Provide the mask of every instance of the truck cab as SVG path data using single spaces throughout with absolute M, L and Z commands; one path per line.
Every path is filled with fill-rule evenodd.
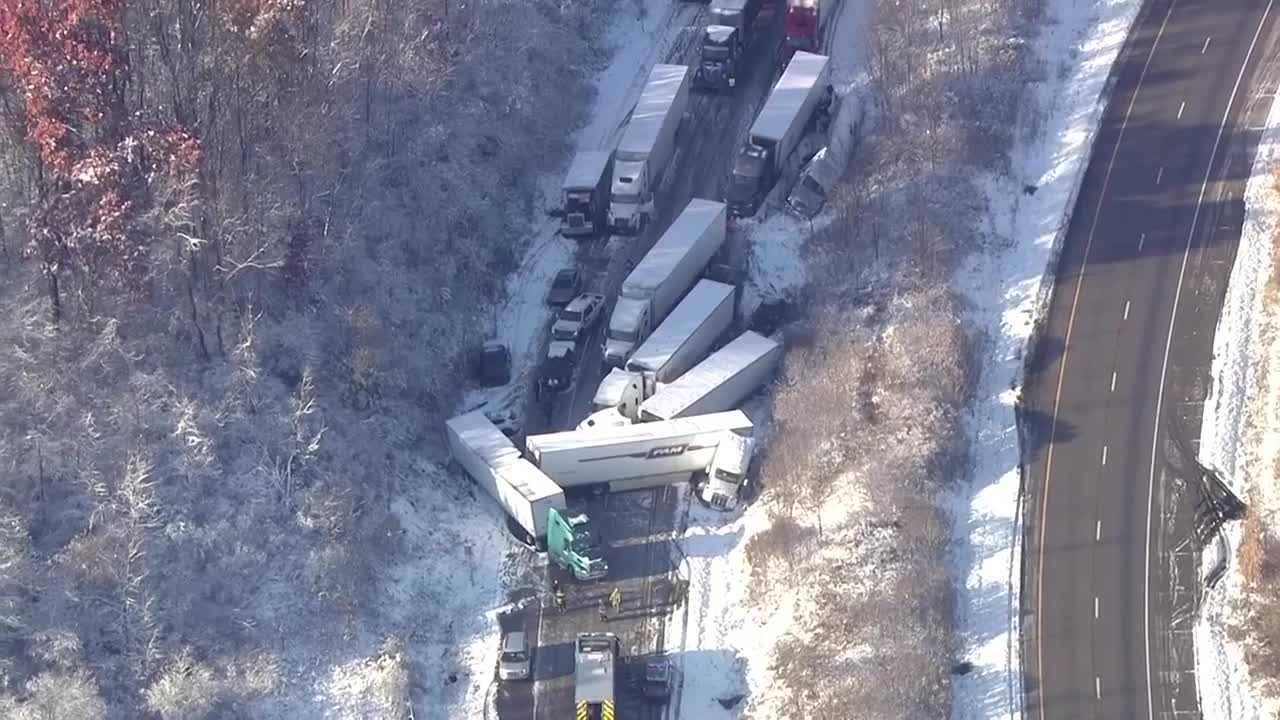
M 606 334 L 602 355 L 604 364 L 611 367 L 622 367 L 635 349 L 648 337 L 651 322 L 649 301 L 632 298 L 620 297 L 615 305 Z
M 641 404 L 655 393 L 656 385 L 654 381 L 643 373 L 631 373 L 619 368 L 614 368 L 601 382 L 593 399 L 593 414 L 609 410 L 615 410 L 627 420 L 634 422 L 639 419 L 639 409 Z
M 737 70 L 743 47 L 740 31 L 736 28 L 726 25 L 713 24 L 706 27 L 703 32 L 700 61 L 695 70 L 693 81 L 698 88 L 727 92 L 735 87 Z
M 733 165 L 728 192 L 727 203 L 730 213 L 736 217 L 750 217 L 756 213 L 766 194 L 766 189 L 772 186 L 772 172 L 775 164 L 771 148 L 749 142 L 741 147 Z
M 617 232 L 629 234 L 641 234 L 647 224 L 648 217 L 653 211 L 653 200 L 648 173 L 648 163 L 641 161 L 619 160 L 615 163 L 611 192 L 611 200 L 609 208 L 609 224 Z
M 583 513 L 560 512 L 553 508 L 548 511 L 547 545 L 549 558 L 559 566 L 568 571 L 579 581 L 599 580 L 607 576 L 609 567 L 603 556 L 603 549 L 587 515 Z
M 729 431 L 725 431 L 707 470 L 707 479 L 701 490 L 700 495 L 703 501 L 714 508 L 727 511 L 735 509 L 742 491 L 746 484 L 748 470 L 754 451 L 754 439 Z

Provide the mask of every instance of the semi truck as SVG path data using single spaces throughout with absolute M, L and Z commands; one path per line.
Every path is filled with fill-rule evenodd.
M 749 435 L 753 427 L 749 418 L 739 410 L 726 412 L 618 427 L 603 427 L 529 436 L 526 440 L 526 451 L 530 460 L 564 489 L 606 484 L 613 491 L 677 482 L 696 472 L 706 471 L 725 430 Z
M 726 431 L 723 435 L 711 464 L 707 469 L 706 478 L 698 490 L 698 495 L 705 503 L 714 508 L 726 511 L 735 509 L 746 485 L 750 463 L 753 456 L 755 443 L 753 438 Z
M 607 576 L 608 567 L 586 514 L 567 512 L 563 491 L 548 476 L 526 460 L 508 438 L 478 410 L 449 419 L 446 423 L 446 434 L 452 456 L 473 480 L 488 492 L 506 511 L 509 529 L 523 542 L 538 549 L 546 549 L 551 560 L 583 581 Z
M 785 170 L 808 133 L 830 109 L 832 91 L 829 81 L 830 64 L 829 57 L 798 51 L 791 59 L 752 126 L 747 143 L 743 145 L 734 161 L 728 195 L 730 212 L 739 218 L 753 215 Z
M 727 93 L 736 86 L 738 68 L 744 48 L 739 30 L 729 26 L 712 24 L 704 28 L 701 41 L 699 63 L 694 67 L 693 86 L 697 89 Z
M 592 413 L 613 409 L 633 421 L 639 419 L 639 407 L 642 402 L 652 396 L 656 388 L 651 377 L 629 372 L 619 368 L 613 368 L 601 382 L 593 398 Z
M 626 371 L 646 376 L 654 384 L 671 382 L 706 356 L 717 339 L 724 335 L 732 323 L 735 315 L 735 288 L 730 285 L 704 279 L 699 281 L 630 357 L 625 365 Z
M 643 422 L 671 420 L 678 418 L 726 411 L 734 408 L 769 380 L 775 372 L 782 355 L 782 345 L 752 331 L 746 331 L 671 383 L 664 386 L 640 404 L 638 419 Z
M 679 300 L 689 289 L 724 243 L 726 228 L 726 209 L 723 203 L 694 198 L 685 208 L 624 281 L 610 318 L 602 355 L 605 366 L 623 367 L 634 349 L 647 338 L 652 328 L 662 321 Z
M 828 23 L 836 16 L 839 0 L 788 0 L 785 23 L 785 43 L 787 47 L 802 51 L 817 52 L 824 50 L 823 41 Z
M 574 650 L 574 695 L 576 720 L 615 720 L 616 673 L 620 651 L 619 639 L 611 632 L 590 632 L 577 634 Z
M 562 206 L 558 213 L 561 219 L 560 232 L 565 237 L 591 236 L 604 232 L 607 228 L 613 160 L 613 151 L 580 151 L 574 157 L 562 185 Z
M 727 92 L 736 86 L 737 74 L 741 59 L 750 43 L 755 21 L 764 0 L 711 0 L 709 8 L 709 21 L 702 34 L 699 63 L 694 70 L 694 84 L 697 88 Z
M 689 70 L 688 66 L 659 64 L 651 70 L 646 84 L 632 112 L 615 153 L 609 210 L 609 224 L 617 233 L 639 234 L 653 215 L 657 189 L 675 153 L 678 135 L 688 108 Z

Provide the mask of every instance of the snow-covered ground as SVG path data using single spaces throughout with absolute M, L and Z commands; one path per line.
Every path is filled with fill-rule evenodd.
M 1022 701 L 1018 632 L 1021 549 L 1019 443 L 1014 408 L 1022 383 L 1023 357 L 1054 280 L 1051 271 L 1088 161 L 1105 102 L 1106 79 L 1141 5 L 1139 0 L 1055 0 L 1049 4 L 1051 17 L 1036 42 L 1047 80 L 1031 87 L 1042 125 L 1035 137 L 1022 137 L 1014 149 L 1010 176 L 987 178 L 991 250 L 975 257 L 960 279 L 961 288 L 973 306 L 972 321 L 991 341 L 971 424 L 974 458 L 973 479 L 953 511 L 956 543 L 958 628 L 963 644 L 960 658 L 973 664 L 973 671 L 955 678 L 954 718 L 1021 717 Z M 1025 185 L 1038 188 L 1032 196 L 1022 192 Z
M 1250 512 L 1259 512 L 1270 530 L 1280 516 L 1280 490 L 1274 481 L 1280 456 L 1280 343 L 1276 342 L 1280 321 L 1274 305 L 1267 307 L 1265 292 L 1274 264 L 1274 239 L 1280 226 L 1280 192 L 1274 182 L 1280 170 L 1280 102 L 1273 102 L 1245 194 L 1246 214 L 1238 251 L 1215 335 L 1211 393 L 1204 407 L 1200 454 L 1203 464 L 1220 470 L 1223 478 L 1250 506 Z M 1263 698 L 1250 677 L 1241 647 L 1228 637 L 1227 629 L 1236 618 L 1232 606 L 1243 598 L 1243 582 L 1237 566 L 1241 528 L 1237 522 L 1226 525 L 1225 542 L 1217 547 L 1228 552 L 1228 572 L 1206 597 L 1196 629 L 1197 666 L 1202 712 L 1210 720 L 1256 720 L 1280 716 L 1280 700 Z M 1221 560 L 1212 553 L 1205 553 L 1206 568 Z

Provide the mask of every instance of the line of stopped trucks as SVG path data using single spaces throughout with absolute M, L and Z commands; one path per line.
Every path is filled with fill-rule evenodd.
M 693 198 L 627 276 L 612 301 L 598 293 L 582 293 L 584 282 L 578 269 L 563 270 L 555 279 L 547 303 L 559 306 L 547 355 L 536 377 L 539 396 L 570 389 L 579 350 L 608 315 L 600 356 L 607 371 L 594 394 L 591 413 L 573 429 L 527 436 L 518 448 L 520 432 L 477 409 L 446 421 L 447 440 L 453 460 L 504 509 L 513 535 L 580 582 L 598 581 L 610 575 L 606 549 L 586 512 L 569 508 L 565 493 L 627 491 L 672 484 L 688 484 L 704 504 L 723 510 L 735 509 L 746 484 L 754 447 L 752 422 L 738 407 L 774 376 L 784 349 L 778 341 L 748 330 L 735 335 L 737 291 L 715 261 L 726 257 L 729 217 L 753 217 L 781 179 L 822 158 L 811 149 L 824 144 L 832 109 L 829 57 L 817 54 L 829 18 L 836 14 L 831 0 L 787 0 L 781 73 L 734 160 L 726 202 Z M 696 67 L 662 64 L 654 66 L 614 149 L 578 152 L 563 182 L 560 233 L 576 237 L 644 233 L 655 213 L 655 197 L 688 119 L 690 88 L 732 92 L 746 52 L 761 43 L 764 0 L 711 0 Z M 582 633 L 575 644 L 575 700 L 579 717 L 613 717 L 618 638 L 608 633 Z M 794 213 L 811 216 L 821 205 L 827 176 L 805 167 L 787 204 Z M 531 667 L 522 632 L 504 639 L 500 678 L 525 679 Z M 646 697 L 663 700 L 669 691 L 672 668 L 658 659 L 642 667 L 639 678 Z M 481 367 L 488 384 L 508 383 L 510 358 L 505 346 L 486 342 Z

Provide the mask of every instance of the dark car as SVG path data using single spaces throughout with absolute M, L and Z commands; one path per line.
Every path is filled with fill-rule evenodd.
M 496 341 L 486 341 L 480 354 L 479 363 L 479 379 L 484 386 L 491 387 L 505 385 L 510 381 L 511 363 L 510 354 L 506 346 Z
M 571 341 L 552 341 L 549 346 L 548 353 L 540 369 L 538 385 L 540 392 L 562 392 L 572 385 L 573 373 L 577 360 L 575 343 Z
M 546 299 L 547 305 L 558 306 L 567 304 L 580 292 L 582 285 L 581 273 L 576 269 L 568 268 L 559 271 L 556 275 Z

